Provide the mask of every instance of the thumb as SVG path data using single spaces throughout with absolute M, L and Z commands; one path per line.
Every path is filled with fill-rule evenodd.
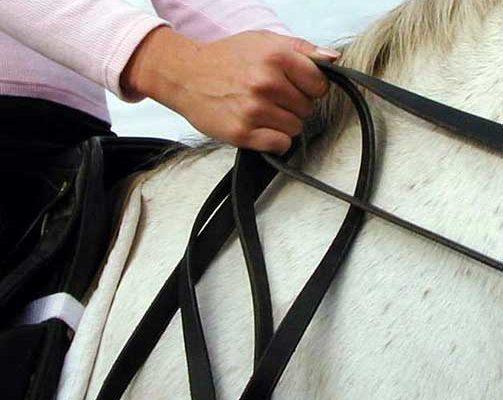
M 306 40 L 299 38 L 293 38 L 293 49 L 298 52 L 312 59 L 317 60 L 323 60 L 333 62 L 337 60 L 341 55 L 340 53 L 336 51 L 329 48 L 323 47 L 319 47 L 313 44 Z

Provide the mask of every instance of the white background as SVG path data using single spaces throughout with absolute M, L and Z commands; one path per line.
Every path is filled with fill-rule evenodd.
M 300 36 L 320 45 L 327 45 L 339 38 L 351 36 L 362 30 L 375 19 L 399 4 L 404 0 L 274 0 L 262 0 L 276 11 L 279 16 L 290 28 L 296 36 Z M 135 104 L 126 104 L 107 92 L 108 103 L 112 117 L 113 130 L 119 135 L 128 136 L 147 136 L 169 138 L 177 140 L 191 140 L 199 135 L 188 122 L 165 107 L 150 100 L 146 100 Z M 149 0 L 126 0 L 130 3 L 154 13 Z

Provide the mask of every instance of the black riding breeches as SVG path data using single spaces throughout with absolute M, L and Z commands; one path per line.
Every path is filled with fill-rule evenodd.
M 100 149 L 94 144 L 84 141 L 95 136 L 115 137 L 108 124 L 85 113 L 50 101 L 22 97 L 0 96 L 0 367 L 0 398 L 12 400 L 51 400 L 55 393 L 65 353 L 70 343 L 71 332 L 63 322 L 57 319 L 51 319 L 35 324 L 16 323 L 16 319 L 32 301 L 56 293 L 65 292 L 80 300 L 96 273 L 104 253 L 109 226 L 106 218 Z M 93 226 L 85 222 L 89 215 L 93 221 Z

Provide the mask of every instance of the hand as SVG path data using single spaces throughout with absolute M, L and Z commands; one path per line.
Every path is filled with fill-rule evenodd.
M 152 98 L 183 115 L 200 131 L 211 137 L 245 148 L 282 154 L 291 146 L 292 138 L 302 132 L 304 120 L 313 114 L 315 98 L 321 98 L 327 93 L 329 84 L 326 78 L 310 58 L 324 59 L 334 61 L 339 55 L 327 49 L 320 49 L 306 41 L 263 31 L 246 32 L 207 44 L 196 43 L 163 26 L 151 32 L 138 48 L 121 76 L 121 82 L 124 90 L 139 93 Z

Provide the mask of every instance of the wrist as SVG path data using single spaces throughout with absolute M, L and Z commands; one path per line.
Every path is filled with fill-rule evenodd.
M 121 87 L 126 95 L 149 97 L 161 102 L 169 107 L 174 108 L 176 104 L 175 98 L 187 75 L 187 67 L 195 57 L 198 49 L 197 43 L 177 33 L 168 27 L 162 26 L 151 31 L 140 43 L 128 62 L 121 75 L 120 81 Z

